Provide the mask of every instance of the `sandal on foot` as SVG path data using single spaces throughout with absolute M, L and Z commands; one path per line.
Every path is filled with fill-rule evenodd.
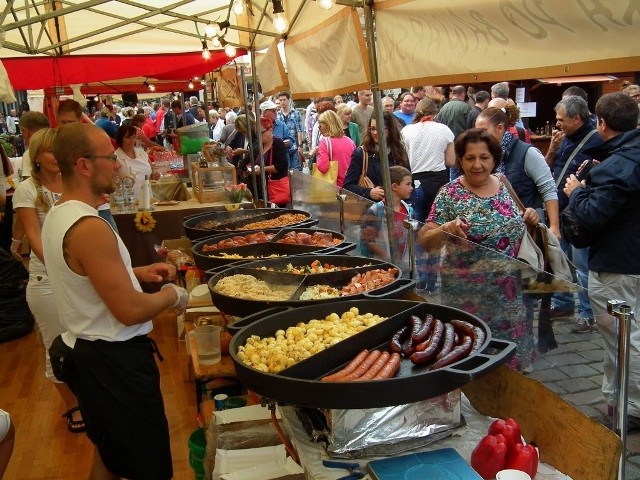
M 81 433 L 86 431 L 86 427 L 85 423 L 83 419 L 77 420 L 73 420 L 73 413 L 80 412 L 80 408 L 77 406 L 71 409 L 70 409 L 61 416 L 67 419 L 68 430 L 73 433 Z

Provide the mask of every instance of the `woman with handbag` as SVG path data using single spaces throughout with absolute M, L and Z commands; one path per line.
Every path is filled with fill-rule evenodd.
M 317 168 L 320 173 L 325 174 L 330 171 L 331 162 L 337 162 L 337 177 L 334 183 L 339 187 L 343 187 L 345 175 L 349 167 L 351 160 L 351 156 L 356 147 L 353 141 L 348 137 L 344 136 L 341 119 L 335 112 L 328 110 L 318 116 L 318 124 L 321 135 L 318 152 L 317 163 Z
M 382 185 L 382 168 L 379 156 L 379 129 L 374 115 L 369 120 L 367 129 L 363 137 L 362 146 L 355 149 L 352 155 L 351 162 L 345 176 L 343 187 L 347 190 L 367 199 L 377 202 L 384 199 L 384 189 Z M 384 112 L 383 117 L 386 142 L 386 146 L 390 166 L 399 165 L 409 169 L 409 162 L 406 149 L 402 141 L 394 116 L 390 113 Z
M 525 230 L 525 224 L 537 224 L 540 218 L 534 209 L 528 207 L 521 217 L 507 189 L 494 174 L 501 162 L 502 150 L 496 139 L 483 129 L 471 129 L 460 135 L 455 142 L 456 166 L 463 175 L 442 187 L 436 197 L 426 224 L 419 232 L 418 240 L 427 251 L 440 251 L 444 244 L 445 253 L 441 268 L 441 298 L 442 304 L 462 309 L 479 317 L 488 324 L 494 336 L 517 343 L 516 354 L 508 364 L 517 371 L 530 371 L 534 358 L 533 320 L 525 318 L 521 292 L 520 270 L 515 261 Z M 490 249 L 497 253 L 492 255 Z
M 282 139 L 273 136 L 273 123 L 271 119 L 261 116 L 260 121 L 261 134 L 263 150 L 264 172 L 266 176 L 268 198 L 270 202 L 275 203 L 279 207 L 284 208 L 291 202 L 290 185 L 288 174 L 288 159 L 287 150 Z M 253 165 L 248 166 L 256 177 L 259 192 L 257 197 L 264 198 L 260 195 L 261 189 L 261 182 L 258 180 L 261 173 L 260 163 L 256 160 Z

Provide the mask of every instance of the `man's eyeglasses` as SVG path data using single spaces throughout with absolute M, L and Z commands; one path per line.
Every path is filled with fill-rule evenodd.
M 640 97 L 640 92 L 639 94 L 634 94 L 630 96 L 634 99 L 639 99 Z
M 115 154 L 107 155 L 85 155 L 82 157 L 89 159 L 94 159 L 105 158 L 110 160 L 115 163 L 117 160 L 118 156 L 114 153 Z

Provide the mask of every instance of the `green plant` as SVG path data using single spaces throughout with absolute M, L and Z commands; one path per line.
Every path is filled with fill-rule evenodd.
M 5 151 L 8 157 L 14 157 L 16 152 L 16 150 L 14 146 L 13 145 L 2 138 L 0 138 L 0 144 Z

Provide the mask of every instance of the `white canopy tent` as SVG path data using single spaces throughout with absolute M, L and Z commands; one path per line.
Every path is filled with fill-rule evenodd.
M 294 97 L 306 97 L 354 90 L 374 83 L 384 88 L 426 84 L 463 83 L 640 70 L 640 47 L 636 41 L 640 17 L 640 5 L 626 0 L 610 0 L 606 3 L 594 0 L 450 0 L 444 3 L 431 0 L 377 0 L 369 2 L 376 39 L 378 60 L 374 66 L 366 48 L 363 30 L 365 6 L 362 0 L 341 0 L 329 10 L 320 9 L 314 0 L 282 0 L 282 4 L 289 27 L 282 36 L 273 27 L 273 0 L 156 0 L 145 2 L 133 0 L 45 0 L 26 2 L 8 0 L 0 15 L 0 25 L 4 38 L 0 58 L 35 56 L 172 53 L 194 52 L 201 49 L 207 25 L 221 22 L 223 39 L 231 44 L 254 52 L 272 47 L 274 40 L 284 40 L 288 67 L 288 77 L 277 66 L 273 82 L 290 87 Z M 244 15 L 233 14 L 234 3 L 244 4 Z M 371 79 L 371 67 L 377 68 L 379 79 Z M 274 56 L 266 55 L 263 61 L 273 62 Z

